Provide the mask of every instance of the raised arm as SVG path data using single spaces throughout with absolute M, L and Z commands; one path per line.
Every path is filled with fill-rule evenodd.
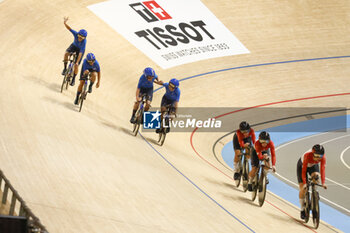
M 69 30 L 70 32 L 71 28 L 67 25 L 66 21 L 67 22 L 69 18 L 68 17 L 64 17 L 64 24 L 68 31 Z

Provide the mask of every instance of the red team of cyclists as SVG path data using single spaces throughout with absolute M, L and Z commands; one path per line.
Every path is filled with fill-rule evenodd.
M 240 170 L 239 156 L 242 152 L 242 149 L 251 149 L 250 157 L 252 169 L 249 174 L 248 185 L 248 190 L 252 192 L 252 180 L 255 175 L 259 163 L 263 161 L 275 172 L 276 157 L 274 144 L 270 137 L 269 133 L 265 131 L 260 132 L 258 140 L 256 140 L 254 129 L 246 121 L 242 121 L 233 136 L 234 160 L 234 181 L 240 178 L 238 171 Z M 149 109 L 153 95 L 153 83 L 164 86 L 166 91 L 162 99 L 161 110 L 163 116 L 165 109 L 165 105 L 170 105 L 173 113 L 176 113 L 178 106 L 180 96 L 179 81 L 176 79 L 171 79 L 169 83 L 165 83 L 159 80 L 155 72 L 152 68 L 148 67 L 144 70 L 139 80 L 136 92 L 136 100 L 133 107 L 132 116 L 130 120 L 131 124 L 135 122 L 135 113 L 140 105 L 141 97 L 144 93 L 147 99 L 145 108 L 145 112 Z M 297 178 L 299 185 L 299 199 L 301 208 L 300 213 L 301 219 L 305 219 L 305 203 L 306 183 L 309 175 L 314 178 L 320 175 L 323 189 L 327 189 L 325 182 L 325 171 L 326 159 L 324 146 L 317 144 L 313 146 L 311 151 L 301 156 L 297 163 Z M 68 17 L 64 17 L 64 26 L 74 35 L 74 41 L 67 49 L 64 56 L 64 69 L 62 72 L 63 76 L 67 69 L 67 64 L 69 53 L 76 53 L 76 60 L 74 66 L 74 75 L 70 85 L 74 86 L 75 82 L 75 78 L 78 72 L 78 67 L 80 64 L 86 48 L 86 44 L 87 30 L 81 29 L 78 33 L 72 29 L 67 25 Z M 82 67 L 80 77 L 80 83 L 74 103 L 78 105 L 78 99 L 82 89 L 85 80 L 90 73 L 91 77 L 90 84 L 88 90 L 91 94 L 96 77 L 99 78 L 95 88 L 99 88 L 101 76 L 99 64 L 96 59 L 94 54 L 88 53 Z M 321 170 L 319 165 L 321 163 Z
M 269 133 L 265 131 L 260 132 L 258 140 L 255 141 L 255 132 L 246 121 L 242 121 L 233 136 L 233 146 L 235 154 L 234 161 L 234 181 L 240 178 L 238 173 L 239 169 L 239 156 L 242 152 L 242 148 L 252 148 L 251 156 L 251 166 L 252 168 L 249 174 L 248 186 L 248 190 L 252 192 L 252 180 L 257 172 L 257 168 L 260 162 L 267 161 L 267 165 L 275 172 L 277 167 L 275 167 L 276 161 L 275 147 L 270 137 Z M 306 183 L 309 175 L 314 178 L 321 176 L 322 187 L 326 190 L 325 179 L 325 171 L 326 161 L 325 150 L 323 146 L 318 144 L 315 144 L 310 152 L 305 153 L 297 162 L 297 177 L 299 185 L 299 199 L 301 208 L 300 213 L 301 220 L 305 218 L 305 203 Z M 319 164 L 321 164 L 321 170 L 319 165 Z M 272 161 L 272 167 L 270 166 Z

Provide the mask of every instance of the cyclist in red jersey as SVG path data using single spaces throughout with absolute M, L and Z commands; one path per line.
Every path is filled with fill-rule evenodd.
M 254 131 L 246 121 L 242 121 L 239 126 L 239 128 L 236 132 L 233 137 L 233 145 L 235 154 L 234 159 L 234 179 L 237 180 L 240 178 L 239 172 L 240 168 L 239 155 L 241 155 L 243 147 L 244 148 L 253 147 L 256 139 L 255 137 L 255 133 Z
M 274 143 L 270 140 L 270 136 L 268 132 L 264 131 L 263 131 L 259 134 L 259 138 L 255 143 L 255 149 L 252 153 L 251 160 L 252 169 L 249 174 L 248 186 L 248 190 L 252 192 L 252 181 L 257 171 L 257 170 L 260 160 L 268 159 L 271 154 L 271 158 L 268 162 L 264 162 L 268 165 L 268 167 L 271 167 L 271 159 L 272 161 L 272 169 L 274 173 L 276 170 L 275 166 L 276 160 L 275 150 Z M 266 183 L 268 183 L 268 179 L 267 178 Z M 268 169 L 266 166 L 265 168 Z
M 298 160 L 297 165 L 297 177 L 299 185 L 299 199 L 301 207 L 301 214 L 300 212 L 301 219 L 305 219 L 305 202 L 306 184 L 308 177 L 308 173 L 312 178 L 319 177 L 319 163 L 321 163 L 321 180 L 323 188 L 327 190 L 327 186 L 325 184 L 325 172 L 326 160 L 324 146 L 317 144 L 312 147 L 312 151 L 306 153 Z

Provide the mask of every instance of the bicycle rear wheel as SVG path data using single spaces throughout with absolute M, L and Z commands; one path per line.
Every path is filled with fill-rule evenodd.
M 313 204 L 311 205 L 313 206 L 312 211 L 312 216 L 313 220 L 314 228 L 317 229 L 319 225 L 320 212 L 319 205 L 319 200 L 318 193 L 315 191 L 312 196 L 312 200 L 311 200 Z
M 246 192 L 248 188 L 248 180 L 249 168 L 249 164 L 247 159 L 245 157 L 243 161 L 242 176 L 242 181 L 243 191 Z
M 266 185 L 267 187 L 266 180 L 266 176 L 264 171 L 263 169 L 265 168 L 261 168 L 261 171 L 259 183 L 259 192 L 258 196 L 259 206 L 261 207 L 264 203 L 264 202 L 266 195 Z
M 252 182 L 253 189 L 252 194 L 252 198 L 251 196 L 252 201 L 254 201 L 257 195 L 258 185 L 259 177 L 259 173 L 257 172 Z

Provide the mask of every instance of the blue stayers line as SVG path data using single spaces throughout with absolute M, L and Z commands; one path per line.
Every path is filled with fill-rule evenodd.
M 188 181 L 193 185 L 201 192 L 216 204 L 231 216 L 248 229 L 252 232 L 255 233 L 255 232 L 240 220 L 236 217 L 230 212 L 226 209 L 214 199 L 205 192 L 199 187 L 191 180 L 178 169 L 162 155 L 159 151 L 154 148 L 150 142 L 148 142 L 141 133 L 139 133 L 140 135 L 147 144 L 160 156 L 172 167 L 179 173 Z
M 229 68 L 218 70 L 213 71 L 200 74 L 180 79 L 180 81 L 183 81 L 198 77 L 207 75 L 215 73 L 223 72 L 237 69 L 241 69 L 254 67 L 265 66 L 281 64 L 293 63 L 302 62 L 313 61 L 324 60 L 337 59 L 346 58 L 350 58 L 350 56 L 337 56 L 333 57 L 326 57 L 318 58 L 304 59 L 285 61 L 275 62 L 267 63 L 255 64 L 251 65 L 241 66 Z M 160 87 L 156 89 L 153 91 L 155 92 L 163 88 L 164 87 Z

